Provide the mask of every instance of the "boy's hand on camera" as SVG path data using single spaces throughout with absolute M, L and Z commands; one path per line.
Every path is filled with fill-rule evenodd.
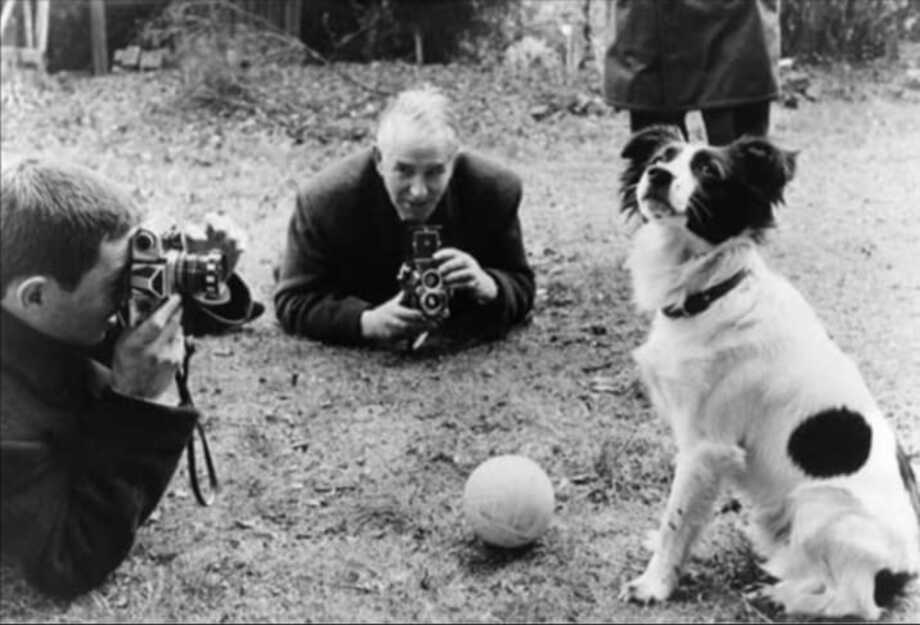
M 174 294 L 149 317 L 135 327 L 126 329 L 119 338 L 115 346 L 112 367 L 112 390 L 121 394 L 138 398 L 155 400 L 167 390 L 181 364 L 184 353 L 184 339 L 181 324 L 182 312 L 180 295 Z
M 361 331 L 363 337 L 367 339 L 380 340 L 388 340 L 412 336 L 430 328 L 430 324 L 419 310 L 407 307 L 402 304 L 403 294 L 400 290 L 393 298 L 376 307 L 363 312 L 360 319 Z
M 444 247 L 434 253 L 432 257 L 440 262 L 438 269 L 446 286 L 454 290 L 467 291 L 480 303 L 492 302 L 498 296 L 498 287 L 493 277 L 484 270 L 472 255 L 456 248 Z
M 246 237 L 244 231 L 228 216 L 213 212 L 205 215 L 205 226 L 187 225 L 183 231 L 185 244 L 187 251 L 195 253 L 205 253 L 214 249 L 220 249 L 227 259 L 230 274 L 235 270 L 236 265 L 246 246 Z

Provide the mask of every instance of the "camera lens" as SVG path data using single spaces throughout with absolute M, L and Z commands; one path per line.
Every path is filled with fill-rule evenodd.
M 443 305 L 444 299 L 442 294 L 438 293 L 426 293 L 421 300 L 421 307 L 424 312 L 430 314 L 438 313 Z
M 174 274 L 176 287 L 178 291 L 191 294 L 202 295 L 205 299 L 214 300 L 220 296 L 220 284 L 227 279 L 226 258 L 220 251 L 215 250 L 207 254 L 180 253 L 175 257 Z
M 441 282 L 441 278 L 439 273 L 434 270 L 426 271 L 422 276 L 422 284 L 427 288 L 435 288 L 439 286 Z

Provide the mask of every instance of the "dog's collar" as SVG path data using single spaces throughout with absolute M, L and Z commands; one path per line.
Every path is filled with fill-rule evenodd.
M 748 269 L 741 269 L 729 278 L 703 291 L 688 296 L 680 306 L 673 305 L 662 308 L 661 313 L 670 318 L 692 317 L 704 311 L 715 301 L 726 294 L 739 284 L 749 273 Z

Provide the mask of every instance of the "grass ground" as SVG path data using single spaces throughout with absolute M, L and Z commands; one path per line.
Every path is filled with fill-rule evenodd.
M 522 225 L 539 286 L 534 320 L 503 341 L 451 352 L 430 350 L 416 357 L 386 351 L 334 348 L 282 335 L 270 312 L 240 334 L 203 340 L 194 364 L 192 388 L 204 418 L 224 488 L 212 508 L 196 507 L 181 466 L 153 519 L 142 528 L 130 556 L 103 587 L 69 604 L 51 602 L 30 591 L 10 568 L 2 568 L 0 614 L 3 621 L 523 621 L 764 622 L 784 617 L 744 599 L 743 590 L 760 579 L 740 528 L 746 512 L 724 495 L 672 601 L 645 609 L 616 600 L 619 585 L 639 573 L 647 557 L 639 537 L 656 523 L 671 478 L 673 449 L 666 428 L 652 415 L 628 354 L 643 338 L 648 322 L 634 313 L 623 262 L 631 229 L 615 213 L 619 157 L 627 126 L 624 114 L 573 115 L 562 111 L 537 122 L 528 112 L 548 98 L 546 85 L 531 88 L 477 68 L 377 65 L 348 67 L 355 77 L 401 87 L 423 79 L 442 85 L 460 101 L 469 143 L 514 166 L 525 180 Z M 282 79 L 301 116 L 282 128 L 248 116 L 214 117 L 172 106 L 180 81 L 174 73 L 83 78 L 16 79 L 3 83 L 2 156 L 36 154 L 76 160 L 124 182 L 147 209 L 189 220 L 220 208 L 246 226 L 252 240 L 239 268 L 266 304 L 271 304 L 271 268 L 278 256 L 296 185 L 313 171 L 364 144 L 379 99 L 326 69 L 310 67 L 285 70 Z M 916 205 L 920 198 L 920 96 L 872 78 L 821 74 L 822 95 L 793 109 L 774 107 L 773 135 L 781 145 L 801 150 L 799 170 L 765 253 L 807 296 L 842 347 L 855 357 L 880 403 L 888 411 L 909 453 L 920 454 L 920 281 Z M 462 519 L 460 496 L 466 477 L 479 462 L 499 453 L 522 453 L 539 462 L 553 480 L 558 502 L 552 528 L 533 548 L 507 554 L 480 545 Z M 888 619 L 909 623 L 920 617 L 920 590 L 914 592 Z

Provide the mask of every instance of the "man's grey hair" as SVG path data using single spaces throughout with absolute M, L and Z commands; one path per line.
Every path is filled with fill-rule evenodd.
M 453 148 L 459 145 L 456 115 L 451 102 L 441 90 L 428 84 L 415 88 L 403 91 L 390 101 L 380 116 L 376 138 L 378 147 L 390 143 L 399 130 L 400 122 L 409 122 L 424 131 L 427 136 L 436 136 L 441 133 Z

